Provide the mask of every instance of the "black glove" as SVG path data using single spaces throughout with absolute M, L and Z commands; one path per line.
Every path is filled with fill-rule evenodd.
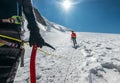
M 35 45 L 35 43 L 38 47 L 42 48 L 42 47 L 44 44 L 45 43 L 44 40 L 40 34 L 41 33 L 30 31 L 30 35 L 29 42 L 30 46 Z
M 30 27 L 32 26 L 28 25 L 28 29 L 30 30 L 30 34 L 29 41 L 30 46 L 34 45 L 35 43 L 38 47 L 42 48 L 42 47 L 44 44 L 45 43 L 43 38 L 42 37 L 39 32 L 39 28 L 36 26 Z

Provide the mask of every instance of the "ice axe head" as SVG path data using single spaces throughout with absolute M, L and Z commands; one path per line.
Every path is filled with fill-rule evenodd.
M 56 50 L 54 47 L 49 44 L 45 42 L 44 45 L 45 46 L 52 48 L 54 50 Z

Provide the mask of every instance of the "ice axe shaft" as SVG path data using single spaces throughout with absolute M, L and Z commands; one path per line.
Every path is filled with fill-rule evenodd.
M 30 80 L 31 82 L 29 83 L 36 83 L 36 65 L 35 67 L 36 59 L 37 47 L 37 45 L 33 45 L 31 56 L 30 63 Z
M 37 49 L 37 45 L 33 45 L 32 50 L 30 62 L 30 83 L 36 83 L 36 63 L 35 65 L 36 61 L 36 57 Z M 50 45 L 51 44 L 45 43 L 44 45 L 49 47 L 55 50 L 55 48 Z

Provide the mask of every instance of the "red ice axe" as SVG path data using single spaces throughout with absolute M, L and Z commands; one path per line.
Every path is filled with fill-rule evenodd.
M 36 59 L 37 47 L 37 45 L 33 45 L 31 56 L 30 63 L 30 83 L 36 83 L 36 65 L 35 67 Z
M 36 61 L 36 57 L 37 49 L 37 45 L 33 45 L 31 56 L 30 63 L 30 83 L 36 83 L 36 64 L 35 66 Z M 47 46 L 53 49 L 54 51 L 55 49 L 55 48 L 49 44 L 48 43 L 44 43 L 44 46 Z

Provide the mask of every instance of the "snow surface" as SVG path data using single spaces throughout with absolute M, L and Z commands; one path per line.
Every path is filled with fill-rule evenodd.
M 41 32 L 46 42 L 47 42 L 56 48 L 56 50 L 55 51 L 47 47 L 43 47 L 42 50 L 44 50 L 46 52 L 50 53 L 50 55 L 38 50 L 36 60 L 36 65 L 37 83 L 120 83 L 120 34 L 111 34 L 91 33 L 77 32 L 77 45 L 78 43 L 77 49 L 73 48 L 73 45 L 70 36 L 71 32 L 67 28 L 63 27 L 63 26 L 48 22 L 47 25 L 49 26 L 48 28 L 43 26 L 39 24 L 40 28 L 41 26 L 42 28 Z M 23 67 L 19 67 L 17 73 L 14 83 L 30 83 L 29 67 L 31 50 L 32 48 L 25 44 L 25 50 L 26 48 L 25 55 L 25 66 Z

